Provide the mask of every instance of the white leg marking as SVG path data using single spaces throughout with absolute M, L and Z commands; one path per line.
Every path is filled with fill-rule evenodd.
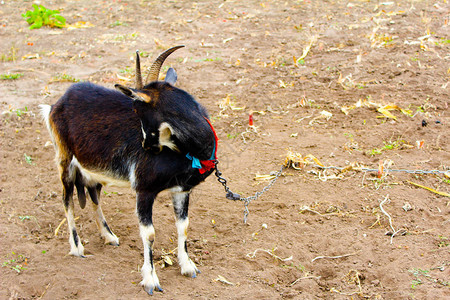
M 152 252 L 153 244 L 155 237 L 155 231 L 153 225 L 144 225 L 140 224 L 140 235 L 142 239 L 144 248 L 144 263 L 142 267 L 141 271 L 143 278 L 140 284 L 142 285 L 147 293 L 152 294 L 154 289 L 162 291 L 161 286 L 160 288 L 159 280 L 156 274 L 156 271 L 153 265 L 153 261 Z
M 66 219 L 67 219 L 70 236 L 69 237 L 69 241 L 71 248 L 69 254 L 72 255 L 80 257 L 84 257 L 84 248 L 79 237 L 78 232 L 75 237 L 74 235 L 74 231 L 76 234 L 76 229 L 74 217 L 73 212 L 73 201 L 72 204 L 66 211 Z
M 200 273 L 196 266 L 188 256 L 186 248 L 187 232 L 189 224 L 189 218 L 186 216 L 182 216 L 189 194 L 189 192 L 183 192 L 181 187 L 175 187 L 171 189 L 173 200 L 174 209 L 176 217 L 176 224 L 178 236 L 178 262 L 181 268 L 181 274 L 187 276 L 192 277 L 196 277 L 197 273 Z
M 110 244 L 116 246 L 120 245 L 119 244 L 119 240 L 116 235 L 112 232 L 107 223 L 104 217 L 102 210 L 100 206 L 93 203 L 93 209 L 95 210 L 96 214 L 96 222 L 102 236 L 105 240 L 105 244 Z
M 182 220 L 176 220 L 176 224 L 178 235 L 178 262 L 181 268 L 181 274 L 187 276 L 195 278 L 199 271 L 196 266 L 188 256 L 186 249 L 187 231 L 189 224 L 189 218 Z

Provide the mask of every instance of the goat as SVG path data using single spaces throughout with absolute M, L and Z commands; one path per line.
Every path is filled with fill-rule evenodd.
M 144 262 L 141 270 L 143 278 L 141 283 L 147 293 L 152 294 L 154 290 L 162 291 L 155 270 L 152 251 L 155 238 L 155 231 L 152 220 L 152 207 L 157 194 L 164 190 L 171 190 L 178 237 L 178 261 L 183 275 L 194 277 L 200 272 L 188 256 L 186 243 L 188 224 L 188 208 L 190 191 L 212 173 L 216 156 L 217 137 L 211 124 L 206 109 L 201 105 L 188 93 L 174 86 L 177 79 L 176 71 L 170 68 L 164 81 L 158 81 L 159 73 L 164 60 L 173 52 L 184 46 L 177 46 L 164 51 L 152 65 L 144 87 L 141 75 L 139 53 L 136 51 L 136 88 L 129 88 L 116 83 L 115 90 L 109 89 L 87 82 L 73 84 L 53 106 L 41 105 L 41 111 L 54 145 L 56 154 L 56 160 L 63 188 L 63 202 L 69 230 L 70 255 L 84 257 L 84 249 L 75 226 L 73 196 L 75 185 L 80 205 L 83 209 L 86 202 L 85 187 L 91 199 L 96 215 L 96 222 L 107 244 L 118 245 L 119 241 L 106 222 L 99 201 L 100 192 L 103 185 L 131 186 L 136 192 L 137 203 L 136 208 L 139 221 L 140 234 L 144 248 Z

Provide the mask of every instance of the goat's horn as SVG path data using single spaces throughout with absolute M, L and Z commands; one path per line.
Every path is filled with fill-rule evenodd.
M 143 84 L 142 80 L 140 64 L 140 59 L 139 50 L 137 50 L 136 53 L 136 66 L 135 75 L 136 89 L 142 90 L 141 89 L 143 88 Z
M 146 84 L 147 84 L 153 81 L 157 81 L 159 77 L 159 73 L 162 66 L 162 65 L 167 57 L 173 52 L 178 49 L 184 47 L 184 45 L 179 45 L 181 46 L 176 46 L 169 49 L 165 51 L 161 54 L 158 57 L 152 65 L 150 69 L 149 73 L 146 79 Z

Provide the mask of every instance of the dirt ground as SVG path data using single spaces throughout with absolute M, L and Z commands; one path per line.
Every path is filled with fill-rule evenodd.
M 47 8 L 58 9 L 69 25 L 63 29 L 44 27 L 31 31 L 21 14 L 30 9 L 33 1 L 0 1 L 0 107 L 1 113 L 0 134 L 0 299 L 145 299 L 149 297 L 139 285 L 143 255 L 135 208 L 135 195 L 131 190 L 106 187 L 102 196 L 104 214 L 122 244 L 118 247 L 104 245 L 96 226 L 92 209 L 76 207 L 77 225 L 88 256 L 85 260 L 67 255 L 69 249 L 67 224 L 63 222 L 62 190 L 48 133 L 38 114 L 38 103 L 53 104 L 75 80 L 87 80 L 112 88 L 116 82 L 133 86 L 134 50 L 140 49 L 146 67 L 164 49 L 181 43 L 187 46 L 167 59 L 166 65 L 176 68 L 179 79 L 177 85 L 190 93 L 208 109 L 220 140 L 218 154 L 221 170 L 234 191 L 247 197 L 264 188 L 290 152 L 297 160 L 264 195 L 249 204 L 248 224 L 243 224 L 243 203 L 226 200 L 222 187 L 213 175 L 194 190 L 190 207 L 189 254 L 202 272 L 196 279 L 181 276 L 173 250 L 177 247 L 171 200 L 165 192 L 160 195 L 153 210 L 156 233 L 155 256 L 157 271 L 164 293 L 157 293 L 152 297 L 167 299 L 348 299 L 445 299 L 450 295 L 450 226 L 449 171 L 450 7 L 447 0 L 433 1 L 252 1 L 39 1 Z M 432 174 L 416 174 L 385 169 L 439 171 Z M 318 168 L 318 164 L 348 169 L 343 170 Z M 249 113 L 253 113 L 254 127 L 249 126 Z

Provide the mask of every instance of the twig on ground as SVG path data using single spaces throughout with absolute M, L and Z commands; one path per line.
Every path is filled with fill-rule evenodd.
M 42 299 L 46 293 L 49 287 L 50 287 L 50 283 L 48 283 L 44 291 L 38 299 Z
M 169 250 L 167 253 L 163 248 L 161 251 L 163 255 L 168 255 L 176 253 L 174 252 L 177 251 L 178 247 L 176 247 L 172 250 Z
M 289 285 L 292 286 L 294 285 L 301 280 L 306 279 L 319 279 L 322 277 L 320 276 L 306 276 L 298 278 Z
M 303 53 L 302 54 L 296 61 L 296 63 L 301 60 L 305 58 L 308 54 L 313 44 L 317 42 L 318 37 L 316 36 L 312 36 L 307 46 L 303 49 Z
M 308 211 L 319 215 L 322 216 L 339 215 L 339 213 L 327 213 L 323 214 L 314 210 L 309 207 L 305 205 L 301 208 L 300 213 L 302 213 L 306 211 Z
M 264 252 L 270 255 L 274 258 L 283 262 L 289 261 L 293 259 L 293 256 L 287 257 L 289 258 L 284 258 L 284 259 L 274 254 L 277 248 L 275 248 L 271 251 L 272 250 L 261 249 L 257 249 L 252 253 L 248 253 L 246 256 L 250 258 L 255 258 L 257 252 L 260 251 Z
M 389 200 L 389 195 L 386 195 L 385 199 L 381 202 L 379 206 L 381 211 L 388 217 L 389 223 L 390 226 L 393 232 L 395 232 L 395 230 L 392 223 L 392 219 L 390 215 L 384 210 L 383 205 L 385 203 Z
M 309 115 L 311 116 L 306 116 L 299 119 L 294 122 L 300 123 L 302 120 L 309 118 L 310 118 L 314 115 Z
M 345 276 L 349 278 L 348 279 L 347 281 L 350 283 L 354 282 L 358 287 L 358 291 L 350 292 L 349 293 L 341 292 L 338 290 L 334 288 L 331 288 L 331 291 L 334 292 L 338 293 L 342 295 L 351 296 L 357 294 L 362 297 L 364 297 L 362 290 L 361 283 L 361 279 L 362 275 L 357 270 L 353 270 L 353 269 L 349 271 L 349 273 Z M 354 273 L 353 275 L 352 277 L 352 273 Z
M 392 222 L 392 218 L 391 217 L 384 209 L 382 205 L 389 200 L 389 195 L 387 195 L 384 200 L 380 203 L 380 210 L 388 217 L 390 228 L 391 226 L 392 232 L 390 244 L 394 243 L 393 242 L 393 237 L 398 234 L 396 233 L 402 232 L 404 235 L 406 232 L 406 230 L 402 228 L 396 231 L 393 226 Z
M 234 283 L 229 281 L 224 277 L 220 275 L 219 274 L 216 280 L 215 278 L 215 281 L 221 282 L 228 285 L 233 285 L 233 286 L 237 284 Z
M 60 227 L 66 222 L 66 218 L 64 218 L 60 223 L 55 230 L 54 234 L 55 236 L 55 238 L 58 234 Z
M 39 190 L 36 195 L 33 199 L 33 201 L 36 201 L 38 199 L 42 192 L 43 191 Z
M 381 215 L 377 214 L 377 220 L 368 228 L 371 229 L 376 225 L 379 224 L 377 225 L 381 225 L 380 220 L 380 216 Z
M 413 185 L 427 190 L 437 194 L 442 195 L 440 196 L 450 197 L 450 194 L 443 192 L 438 191 L 434 189 L 427 187 L 423 185 L 418 184 L 407 180 L 406 182 L 407 182 Z
M 350 296 L 357 294 L 359 294 L 362 292 L 358 291 L 357 291 L 349 293 L 341 292 L 338 290 L 334 288 L 331 288 L 330 291 L 333 292 L 343 295 Z
M 322 259 L 331 259 L 342 258 L 358 254 L 361 251 L 358 251 L 353 253 L 347 254 L 336 256 L 318 256 L 311 260 L 313 261 L 310 262 L 314 262 L 315 260 Z
M 243 140 L 244 144 L 248 143 L 247 142 L 246 137 L 245 139 L 245 134 L 256 133 L 254 134 L 259 135 L 259 134 L 257 130 L 258 127 L 251 125 L 253 126 L 249 126 L 249 128 L 251 129 L 250 131 L 247 127 L 245 131 L 241 132 L 241 136 Z
M 54 234 L 56 238 L 56 236 L 57 236 L 61 226 L 66 222 L 66 218 L 64 218 L 60 223 L 55 230 Z M 75 221 L 79 219 L 79 217 L 77 217 L 74 219 Z

